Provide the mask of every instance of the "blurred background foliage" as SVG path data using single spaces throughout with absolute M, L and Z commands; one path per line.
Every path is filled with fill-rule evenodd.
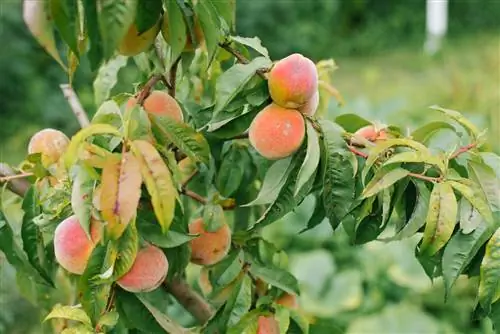
M 334 84 L 347 102 L 340 108 L 332 98 L 328 116 L 333 118 L 341 113 L 356 113 L 369 119 L 410 128 L 439 116 L 426 107 L 435 104 L 461 111 L 479 126 L 488 129 L 490 142 L 494 150 L 500 152 L 500 14 L 500 0 L 449 0 L 449 34 L 441 51 L 432 57 L 424 54 L 425 28 L 425 1 L 387 0 L 352 0 L 237 1 L 237 33 L 245 37 L 259 36 L 274 60 L 298 51 L 316 61 L 333 57 L 339 68 L 334 74 Z M 314 323 L 311 333 L 487 333 L 491 331 L 487 320 L 475 321 L 471 315 L 477 282 L 463 277 L 446 304 L 441 280 L 430 282 L 413 255 L 415 240 L 388 243 L 373 242 L 363 246 L 350 245 L 341 230 L 334 235 L 325 223 L 301 235 L 297 235 L 310 214 L 312 202 L 306 200 L 297 210 L 266 230 L 267 237 L 288 252 L 291 269 L 302 284 L 301 304 Z M 46 127 L 58 128 L 70 135 L 76 131 L 78 126 L 59 88 L 59 84 L 67 82 L 64 72 L 35 42 L 22 22 L 20 1 L 0 1 L 0 39 L 3 49 L 0 55 L 0 160 L 16 165 L 24 157 L 29 137 L 39 129 Z M 28 333 L 30 325 L 35 333 L 40 331 L 35 307 L 20 295 L 15 288 L 16 275 L 0 253 L 0 333 Z M 96 110 L 92 89 L 93 74 L 84 58 L 74 80 L 75 88 L 86 110 L 91 114 Z M 129 65 L 120 71 L 120 80 L 113 92 L 131 92 L 138 79 L 134 64 L 129 60 Z M 11 199 L 13 208 L 19 210 L 18 203 Z M 14 221 L 20 218 L 18 213 L 13 212 Z

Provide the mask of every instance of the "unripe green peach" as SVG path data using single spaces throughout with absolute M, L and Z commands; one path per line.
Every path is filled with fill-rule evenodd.
M 273 102 L 285 108 L 289 108 L 296 109 L 301 107 L 309 100 L 310 100 L 318 89 L 318 74 L 315 64 L 309 59 L 299 54 L 293 54 L 276 62 L 269 73 L 268 78 L 268 85 L 270 94 Z
M 258 321 L 257 331 L 256 334 L 279 334 L 280 332 L 279 325 L 275 318 L 271 316 L 259 316 Z
M 204 35 L 198 18 L 195 15 L 194 22 L 194 34 L 198 45 L 204 42 Z M 161 32 L 163 37 L 168 44 L 170 36 L 170 31 L 168 19 L 168 15 L 165 14 L 162 19 Z M 193 51 L 195 48 L 195 44 L 194 46 L 192 41 L 191 36 L 186 27 L 186 44 L 183 51 Z
M 182 111 L 179 105 L 175 99 L 165 92 L 156 90 L 151 92 L 148 97 L 144 100 L 143 105 L 145 111 L 151 114 L 158 116 L 168 117 L 177 121 L 182 122 L 183 120 L 183 116 Z M 137 99 L 135 97 L 131 97 L 127 102 L 126 107 L 128 109 L 132 108 L 137 103 Z
M 225 222 L 216 232 L 210 232 L 205 230 L 203 219 L 199 218 L 189 224 L 189 234 L 199 234 L 199 236 L 190 241 L 191 251 L 191 262 L 197 264 L 206 266 L 214 264 L 222 260 L 227 254 L 230 248 L 231 242 L 231 231 L 228 225 Z
M 167 258 L 161 249 L 151 245 L 149 245 L 139 251 L 130 270 L 116 281 L 118 285 L 127 291 L 135 293 L 142 292 L 148 292 L 154 290 L 160 286 L 167 276 L 169 265 Z
M 303 117 L 298 111 L 281 107 L 273 103 L 268 106 L 258 113 L 252 122 L 249 129 L 249 139 L 251 144 L 259 154 L 270 160 L 277 160 L 289 156 L 299 149 L 305 137 L 305 122 Z
M 313 116 L 316 112 L 319 105 L 319 91 L 315 91 L 317 92 L 301 107 L 298 110 L 304 114 L 309 116 Z
M 284 293 L 281 297 L 277 299 L 276 303 L 283 306 L 288 307 L 286 308 L 297 309 L 298 307 L 298 303 L 297 296 L 292 294 L 286 293 Z
M 153 44 L 156 37 L 158 33 L 160 28 L 159 24 L 156 24 L 148 30 L 140 34 L 135 24 L 132 24 L 129 28 L 125 36 L 121 42 L 119 46 L 118 51 L 121 55 L 128 56 L 134 56 L 140 53 L 145 51 Z
M 66 150 L 68 146 L 70 141 L 68 137 L 62 132 L 58 130 L 48 128 L 40 131 L 34 134 L 31 138 L 28 145 L 28 153 L 31 154 L 37 153 L 41 153 L 41 158 L 42 164 L 46 167 L 52 164 L 57 162 Z
M 90 231 L 91 238 L 89 239 L 76 216 L 73 215 L 67 218 L 56 227 L 54 235 L 54 250 L 56 259 L 60 266 L 67 270 L 68 272 L 79 275 L 83 273 L 86 267 L 89 258 L 95 246 L 99 241 L 101 239 L 102 233 L 101 227 L 97 221 L 91 220 Z

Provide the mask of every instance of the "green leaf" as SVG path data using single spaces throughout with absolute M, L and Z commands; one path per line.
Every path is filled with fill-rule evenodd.
M 407 223 L 397 234 L 392 237 L 387 239 L 382 239 L 385 241 L 401 240 L 412 236 L 417 233 L 420 228 L 425 224 L 426 220 L 426 216 L 429 210 L 430 191 L 429 191 L 424 182 L 417 181 L 413 181 L 417 189 L 416 198 L 416 204 Z
M 97 323 L 101 315 L 105 310 L 111 289 L 111 283 L 102 283 L 98 281 L 99 277 L 106 273 L 110 269 L 112 269 L 117 255 L 112 243 L 110 242 L 106 245 L 97 244 L 92 252 L 84 272 L 80 277 L 78 281 L 78 292 L 80 301 L 86 313 L 91 319 L 93 324 Z
M 211 133 L 214 137 L 222 139 L 229 139 L 241 134 L 248 130 L 253 120 L 256 116 L 261 110 L 261 107 L 253 108 L 247 106 L 248 112 L 244 112 L 240 115 L 231 113 L 224 113 L 223 117 L 227 117 L 222 121 L 213 123 L 209 123 L 207 127 L 207 131 Z
M 258 329 L 258 318 L 262 315 L 262 310 L 254 309 L 243 316 L 239 322 L 233 326 L 228 329 L 227 334 L 255 334 Z
M 489 241 L 487 242 L 485 254 L 482 261 L 480 271 L 480 278 L 478 296 L 480 305 L 487 310 L 491 309 L 489 306 L 500 298 L 500 291 L 499 287 L 500 279 L 500 229 L 497 229 Z
M 446 168 L 445 162 L 437 157 L 422 152 L 410 151 L 407 151 L 396 154 L 387 160 L 382 166 L 385 166 L 396 163 L 424 163 L 437 166 L 443 174 L 445 172 Z
M 141 302 L 149 311 L 160 326 L 168 333 L 182 333 L 186 330 L 179 325 L 174 321 L 168 317 L 165 313 L 161 312 L 158 308 L 145 298 L 141 295 L 137 295 L 137 297 Z
M 223 260 L 214 265 L 211 269 L 212 277 L 216 278 L 214 279 L 215 287 L 225 287 L 237 278 L 241 271 L 243 265 L 242 258 L 242 254 L 241 250 L 232 250 Z M 218 292 L 215 290 L 214 294 Z
M 138 252 L 139 244 L 139 237 L 135 222 L 131 222 L 127 227 L 124 232 L 121 236 L 116 242 L 117 246 L 116 247 L 118 253 L 113 272 L 114 276 L 118 279 L 128 272 L 131 268 L 135 260 L 136 256 Z
M 81 166 L 77 166 L 75 172 L 74 170 L 75 175 L 73 179 L 73 183 L 71 197 L 71 207 L 79 222 L 86 234 L 90 239 L 90 225 L 93 205 L 92 201 L 93 197 L 95 182 L 87 170 Z
M 100 0 L 98 8 L 98 21 L 100 32 L 102 39 L 103 50 L 105 59 L 110 59 L 114 54 L 116 50 L 125 36 L 129 28 L 134 22 L 137 5 L 137 0 L 125 0 L 121 1 L 109 0 Z
M 291 326 L 294 322 L 300 330 L 302 334 L 309 334 L 309 323 L 305 316 L 296 310 L 290 309 Z
M 480 214 L 465 197 L 462 197 L 459 203 L 459 216 L 460 228 L 463 234 L 468 234 L 474 231 L 484 220 Z
M 394 184 L 398 181 L 406 177 L 410 173 L 408 170 L 401 168 L 397 168 L 390 170 L 386 170 L 382 169 L 378 171 L 370 182 L 366 186 L 360 198 L 367 198 L 372 196 L 385 189 L 386 189 Z
M 100 134 L 110 134 L 121 138 L 121 134 L 117 128 L 107 124 L 92 124 L 82 129 L 73 136 L 69 145 L 64 155 L 64 161 L 67 168 L 70 168 L 75 162 L 77 158 L 78 152 L 80 146 L 88 137 Z
M 270 60 L 264 57 L 257 57 L 247 64 L 235 64 L 217 78 L 215 92 L 216 90 L 216 103 L 214 111 L 214 114 L 221 112 L 245 86 L 256 73 L 256 71 L 262 68 L 269 67 L 271 64 Z
M 194 162 L 201 162 L 208 165 L 210 158 L 210 148 L 206 140 L 203 135 L 184 123 L 180 123 L 168 117 L 160 117 L 153 115 L 149 115 L 152 121 L 154 129 L 157 129 L 162 136 L 170 141 L 189 157 Z
M 430 196 L 429 211 L 427 215 L 424 233 L 420 250 L 422 254 L 434 255 L 438 251 L 445 245 L 450 238 L 453 232 L 456 223 L 458 207 L 452 186 L 447 182 L 443 182 L 435 184 Z
M 97 75 L 93 83 L 95 102 L 96 105 L 100 105 L 110 97 L 111 91 L 116 84 L 118 80 L 118 73 L 121 69 L 127 65 L 127 57 L 121 55 L 117 55 L 117 56 L 102 64 L 98 71 Z
M 311 122 L 306 122 L 307 138 L 307 149 L 305 158 L 303 163 L 299 171 L 297 178 L 297 182 L 295 191 L 294 196 L 296 196 L 302 188 L 313 175 L 318 167 L 320 160 L 320 152 L 319 139 L 316 131 L 310 123 Z
M 137 28 L 139 35 L 145 32 L 157 24 L 158 24 L 160 17 L 162 9 L 162 0 L 149 0 L 147 1 L 138 1 L 137 6 L 137 13 L 135 19 L 135 24 Z
M 165 0 L 166 11 L 168 26 L 168 38 L 167 42 L 171 48 L 171 59 L 177 59 L 181 54 L 185 46 L 187 41 L 186 26 L 184 18 L 182 13 L 176 1 L 174 0 Z
M 460 112 L 454 110 L 448 109 L 443 108 L 435 105 L 430 107 L 431 109 L 436 110 L 441 112 L 450 118 L 454 120 L 462 126 L 474 140 L 478 137 L 480 132 L 478 128 L 471 122 L 464 117 L 463 116 Z
M 452 187 L 464 196 L 481 215 L 488 223 L 493 224 L 493 218 L 491 210 L 488 204 L 484 199 L 483 195 L 480 190 L 475 187 L 470 186 L 466 184 L 468 180 L 463 179 L 459 181 L 455 181 L 451 180 L 447 181 Z
M 442 261 L 442 269 L 445 288 L 445 295 L 449 296 L 451 289 L 458 278 L 460 274 L 462 274 L 471 261 L 476 255 L 482 246 L 493 234 L 495 230 L 494 226 L 488 225 L 483 220 L 471 234 L 465 234 L 459 231 L 449 241 L 444 250 Z
M 155 318 L 142 302 L 138 299 L 137 295 L 125 291 L 121 289 L 116 289 L 116 306 L 122 320 L 125 322 L 127 328 L 132 329 L 137 329 L 145 333 L 158 334 L 164 334 L 165 330 L 159 325 Z
M 115 311 L 110 311 L 112 312 L 105 313 L 99 320 L 97 325 L 100 327 L 105 327 L 108 329 L 110 329 L 116 326 L 118 322 L 119 318 L 119 314 Z
M 117 103 L 113 100 L 109 100 L 102 103 L 95 114 L 92 119 L 91 124 L 107 124 L 112 126 L 118 129 L 123 126 L 122 115 L 119 107 Z
M 45 317 L 44 321 L 51 319 L 55 319 L 59 318 L 76 321 L 80 322 L 90 327 L 92 326 L 91 320 L 85 312 L 80 306 L 65 306 L 58 304 L 56 304 L 49 314 Z
M 307 223 L 307 226 L 302 230 L 298 233 L 302 233 L 308 230 L 312 229 L 318 225 L 323 222 L 323 221 L 326 217 L 326 213 L 324 204 L 323 203 L 323 198 L 321 194 L 320 194 L 316 197 L 316 201 L 314 210 L 312 214 Z
M 373 124 L 371 122 L 361 117 L 356 114 L 343 114 L 341 115 L 340 115 L 335 118 L 335 122 L 343 128 L 348 132 L 353 133 L 357 131 L 359 129 L 365 126 Z
M 251 274 L 276 287 L 291 294 L 299 295 L 300 293 L 297 279 L 293 275 L 287 271 L 276 267 L 270 266 L 261 266 L 258 262 L 252 261 L 250 268 Z
M 224 155 L 216 177 L 216 184 L 218 189 L 223 196 L 228 197 L 232 196 L 239 188 L 244 177 L 245 169 L 248 169 L 251 162 L 247 151 L 233 145 L 228 152 Z
M 449 129 L 455 131 L 455 128 L 450 124 L 446 122 L 438 121 L 434 121 L 436 122 L 431 122 L 415 130 L 411 134 L 411 138 L 416 141 L 427 144 L 430 138 L 437 132 L 443 129 Z
M 250 309 L 252 305 L 252 281 L 249 276 L 245 275 L 238 286 L 233 291 L 233 293 L 227 305 L 231 305 L 232 306 L 227 308 L 231 311 L 230 313 L 229 324 L 230 326 L 237 323 Z
M 261 40 L 257 37 L 253 37 L 251 38 L 247 37 L 235 36 L 231 36 L 230 39 L 231 40 L 235 42 L 249 47 L 256 51 L 263 56 L 267 58 L 269 58 L 268 50 L 263 45 L 262 47 Z
M 137 105 L 133 107 L 126 110 L 124 116 L 124 129 L 125 127 L 124 136 L 129 140 L 144 140 L 149 142 L 153 142 L 153 133 L 151 127 L 151 123 L 145 110 Z
M 153 244 L 159 247 L 164 248 L 172 248 L 177 247 L 188 242 L 198 236 L 192 235 L 186 234 L 170 229 L 167 233 L 163 234 L 159 225 L 154 224 L 147 222 L 143 222 L 138 225 L 138 229 L 142 237 Z
M 490 207 L 492 211 L 500 211 L 500 177 L 497 177 L 495 170 L 491 167 L 485 164 L 481 164 L 477 162 L 469 160 L 468 165 L 469 178 L 477 183 L 488 202 Z
M 51 23 L 51 17 L 47 1 L 33 1 L 25 0 L 23 3 L 23 19 L 29 30 L 34 37 L 38 42 L 47 52 L 50 55 L 61 65 L 64 70 L 68 70 L 66 66 L 62 61 L 58 52 Z
M 212 3 L 215 7 L 216 8 L 219 15 L 225 22 L 230 31 L 234 31 L 234 22 L 236 6 L 236 0 L 212 0 Z
M 169 229 L 174 217 L 177 194 L 177 190 L 174 185 L 170 171 L 156 149 L 148 142 L 141 140 L 137 140 L 132 143 L 131 148 L 134 154 L 139 160 L 141 167 L 141 172 L 147 189 L 150 195 L 154 211 L 160 225 L 164 233 Z
M 80 54 L 78 46 L 78 41 L 80 26 L 80 21 L 78 13 L 78 6 L 76 1 L 50 0 L 50 10 L 52 19 L 62 38 L 66 43 L 74 54 L 78 56 Z
M 278 305 L 273 306 L 275 307 L 275 313 L 274 317 L 277 322 L 278 322 L 278 326 L 280 331 L 280 334 L 286 334 L 288 329 L 290 325 L 290 309 L 286 307 L 282 306 L 278 304 Z
M 278 160 L 271 165 L 267 171 L 256 199 L 242 206 L 251 206 L 268 204 L 274 202 L 277 198 L 281 190 L 285 184 L 288 177 L 290 175 L 292 158 L 288 157 L 283 159 Z
M 91 70 L 94 71 L 98 69 L 103 57 L 103 48 L 101 35 L 100 35 L 98 19 L 97 8 L 98 3 L 94 0 L 83 0 L 83 5 L 85 17 L 85 25 L 88 31 L 88 35 L 90 44 L 88 55 Z
M 206 45 L 208 54 L 208 63 L 207 67 L 209 67 L 216 53 L 221 36 L 220 22 L 217 10 L 212 3 L 213 2 L 208 0 L 206 1 L 200 1 L 196 3 L 195 10 L 196 14 L 201 26 L 205 40 Z

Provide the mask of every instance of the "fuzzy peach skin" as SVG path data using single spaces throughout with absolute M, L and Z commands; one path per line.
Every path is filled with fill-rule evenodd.
M 257 331 L 256 334 L 279 334 L 280 332 L 279 325 L 277 321 L 271 316 L 266 317 L 264 316 L 259 316 L 258 321 Z
M 249 129 L 249 139 L 251 144 L 259 154 L 270 160 L 277 160 L 289 156 L 299 149 L 305 137 L 305 122 L 302 115 L 297 110 L 283 108 L 273 103 L 266 107 L 258 113 L 252 122 Z
M 28 154 L 41 153 L 41 161 L 44 166 L 48 166 L 58 161 L 63 154 L 66 150 L 68 146 L 70 141 L 68 137 L 62 132 L 58 130 L 48 128 L 40 131 L 34 134 L 31 138 L 28 145 Z
M 298 307 L 298 303 L 296 295 L 285 293 L 275 302 L 278 304 L 284 306 L 291 309 L 297 309 Z
M 319 105 L 319 91 L 316 91 L 316 93 L 301 107 L 297 110 L 304 114 L 309 116 L 313 116 L 316 112 Z
M 270 94 L 273 102 L 283 107 L 296 109 L 301 107 L 309 100 L 310 100 L 318 89 L 318 74 L 315 64 L 309 59 L 300 54 L 294 54 L 282 59 L 275 63 L 268 75 L 268 85 Z
M 100 240 L 102 235 L 102 231 L 98 222 L 93 220 L 91 223 L 90 228 L 91 239 L 90 240 L 81 226 L 77 217 L 73 215 L 67 218 L 57 226 L 54 235 L 54 248 L 56 260 L 64 269 L 71 273 L 80 275 L 84 272 L 89 258 L 95 246 Z
M 382 140 L 387 139 L 387 131 L 384 129 L 378 129 L 373 125 L 369 125 L 358 129 L 355 133 L 355 134 L 364 138 L 370 141 Z
M 189 224 L 189 234 L 199 234 L 199 236 L 190 241 L 191 253 L 191 262 L 197 264 L 205 266 L 215 264 L 224 258 L 227 254 L 230 248 L 231 240 L 231 231 L 229 227 L 226 223 L 218 230 L 214 232 L 209 232 L 204 229 L 203 219 L 199 218 Z
M 159 287 L 165 279 L 168 273 L 169 263 L 166 256 L 160 248 L 150 245 L 140 250 L 137 254 L 135 261 L 130 270 L 117 281 L 118 285 L 127 291 L 135 293 L 140 292 L 149 292 Z
M 132 24 L 129 28 L 125 36 L 121 42 L 119 46 L 118 51 L 121 55 L 128 56 L 134 56 L 138 54 L 147 50 L 153 43 L 160 29 L 160 25 L 156 24 L 148 30 L 139 35 L 139 33 L 135 24 Z
M 144 110 L 149 113 L 159 116 L 169 117 L 180 122 L 184 121 L 182 111 L 179 105 L 176 100 L 167 93 L 162 91 L 157 91 L 150 92 L 150 95 L 144 100 L 143 104 Z M 127 102 L 126 107 L 128 109 L 133 107 L 137 103 L 137 99 L 135 97 L 131 97 Z

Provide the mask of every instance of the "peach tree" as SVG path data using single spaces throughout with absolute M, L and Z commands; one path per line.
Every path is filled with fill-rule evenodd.
M 491 318 L 495 326 L 500 320 L 500 214 L 500 158 L 486 145 L 486 134 L 458 112 L 436 106 L 431 108 L 437 119 L 414 130 L 369 121 L 355 114 L 340 114 L 331 119 L 324 118 L 331 98 L 343 99 L 331 83 L 334 60 L 313 61 L 297 53 L 273 62 L 258 38 L 235 35 L 235 0 L 171 0 L 23 1 L 23 19 L 36 40 L 62 66 L 70 82 L 60 85 L 82 129 L 69 136 L 55 129 L 44 129 L 33 135 L 26 150 L 26 159 L 17 166 L 0 165 L 2 187 L 23 198 L 21 234 L 15 235 L 2 206 L 0 213 L 0 248 L 17 272 L 20 289 L 31 289 L 34 302 L 45 311 L 44 327 L 60 333 L 309 333 L 309 323 L 298 302 L 299 282 L 288 270 L 286 253 L 261 236 L 262 229 L 286 216 L 307 198 L 314 198 L 314 210 L 303 231 L 328 222 L 333 230 L 343 229 L 355 245 L 377 240 L 386 242 L 422 235 L 414 253 L 431 280 L 443 276 L 447 296 L 459 275 L 480 276 L 475 316 Z M 85 61 L 95 74 L 94 89 L 97 111 L 89 121 L 70 83 L 80 63 Z M 139 70 L 133 94 L 112 92 L 120 69 L 129 61 Z M 460 145 L 435 145 L 435 138 L 444 132 L 460 137 Z M 175 303 L 191 315 L 181 327 L 178 314 L 169 311 Z M 197 281 L 185 278 L 194 271 Z

